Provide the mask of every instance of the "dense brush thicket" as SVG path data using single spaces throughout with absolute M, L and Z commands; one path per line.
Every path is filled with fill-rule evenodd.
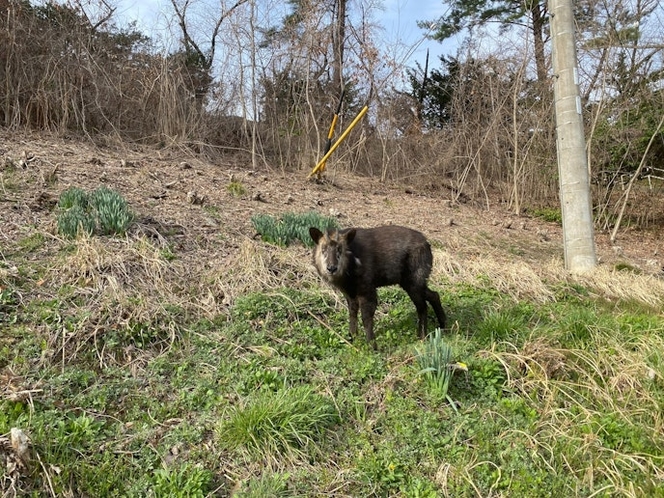
M 80 9 L 54 3 L 33 6 L 27 1 L 3 0 L 0 4 L 0 43 L 4 47 L 0 56 L 0 80 L 5 93 L 0 105 L 0 122 L 7 127 L 26 127 L 64 132 L 75 131 L 87 134 L 114 133 L 129 139 L 158 138 L 162 135 L 181 135 L 199 116 L 200 103 L 191 95 L 196 73 L 178 58 L 157 54 L 152 51 L 149 38 L 132 27 L 119 29 L 106 18 L 94 23 Z

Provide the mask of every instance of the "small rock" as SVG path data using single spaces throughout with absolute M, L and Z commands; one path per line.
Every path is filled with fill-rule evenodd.
M 329 213 L 331 217 L 335 217 L 338 218 L 342 217 L 342 216 L 341 212 L 334 208 L 329 208 Z
M 647 373 L 647 378 L 650 380 L 655 380 L 656 374 L 655 370 L 651 368 L 648 368 Z
M 258 191 L 252 195 L 252 199 L 253 201 L 262 202 L 266 202 L 266 200 L 262 197 L 262 193 Z
M 501 225 L 502 227 L 506 229 L 510 229 L 512 227 L 513 221 L 512 219 L 508 219 L 504 221 L 503 221 Z
M 10 435 L 11 445 L 16 455 L 23 463 L 27 463 L 28 457 L 29 443 L 29 439 L 25 433 L 21 429 L 15 428 L 11 428 Z
M 218 224 L 216 220 L 210 217 L 205 217 L 207 218 L 204 218 L 203 226 L 206 227 L 218 228 Z
M 294 202 L 294 198 L 290 194 L 286 197 L 285 204 L 292 204 Z
M 194 191 L 189 191 L 187 194 L 187 202 L 193 205 L 202 205 L 205 201 L 205 196 L 200 196 Z
M 181 169 L 188 170 L 186 169 L 191 169 L 192 167 L 189 163 L 185 162 L 181 162 L 179 165 Z

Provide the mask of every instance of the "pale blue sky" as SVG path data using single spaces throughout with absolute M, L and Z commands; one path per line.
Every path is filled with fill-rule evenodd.
M 414 58 L 423 64 L 427 48 L 431 51 L 430 64 L 437 64 L 437 56 L 443 53 L 449 54 L 454 52 L 454 42 L 449 40 L 443 43 L 431 40 L 425 38 L 425 32 L 417 26 L 417 20 L 432 21 L 441 17 L 447 9 L 442 0 L 384 0 L 383 4 L 385 8 L 382 19 L 382 23 L 387 33 L 391 33 L 406 45 L 415 46 Z
M 385 28 L 385 37 L 388 44 L 394 44 L 395 53 L 404 54 L 412 53 L 408 60 L 417 60 L 423 63 L 427 47 L 431 53 L 431 64 L 437 65 L 437 56 L 443 53 L 450 54 L 454 52 L 454 41 L 447 41 L 442 44 L 438 42 L 425 39 L 424 31 L 417 26 L 417 20 L 432 20 L 441 16 L 446 8 L 441 0 L 382 0 L 383 10 L 375 13 L 376 18 Z M 172 9 L 169 0 L 116 0 L 118 8 L 117 14 L 119 19 L 128 21 L 136 20 L 140 29 L 147 33 L 164 32 L 168 23 L 166 16 L 172 16 Z

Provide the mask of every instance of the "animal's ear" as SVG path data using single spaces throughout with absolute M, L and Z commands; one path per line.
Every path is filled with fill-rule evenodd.
M 315 244 L 318 244 L 319 241 L 323 235 L 323 233 L 318 229 L 314 227 L 310 227 L 309 229 L 309 233 L 311 237 Z
M 351 243 L 355 237 L 356 233 L 356 229 L 354 228 L 352 228 L 346 232 L 345 237 L 347 243 Z

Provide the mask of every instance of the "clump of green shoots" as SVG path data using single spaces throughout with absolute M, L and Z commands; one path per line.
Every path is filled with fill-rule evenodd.
M 68 210 L 74 207 L 78 207 L 84 210 L 87 210 L 89 201 L 88 194 L 83 189 L 76 187 L 71 187 L 61 193 L 58 203 L 58 207 L 62 210 Z
M 57 220 L 58 232 L 63 235 L 69 238 L 74 238 L 81 234 L 92 235 L 96 227 L 95 219 L 91 213 L 78 205 L 74 205 L 59 214 Z
M 286 246 L 296 240 L 300 241 L 307 246 L 312 246 L 313 242 L 309 234 L 309 227 L 315 227 L 322 231 L 332 228 L 339 228 L 338 222 L 333 218 L 324 216 L 314 211 L 304 213 L 285 213 L 278 219 L 270 215 L 260 214 L 253 216 L 251 220 L 254 227 L 261 236 L 264 241 L 275 245 Z
M 417 359 L 420 369 L 420 374 L 424 376 L 430 386 L 440 397 L 448 400 L 453 408 L 455 406 L 448 394 L 449 386 L 455 370 L 468 370 L 464 363 L 452 363 L 452 348 L 442 338 L 443 331 L 437 327 L 433 334 L 430 334 L 427 340 L 422 346 L 417 348 Z
M 134 216 L 130 209 L 127 202 L 118 192 L 102 185 L 90 194 L 77 187 L 72 187 L 64 191 L 60 196 L 58 204 L 60 211 L 57 218 L 58 232 L 65 237 L 74 238 L 80 234 L 92 235 L 96 231 L 109 235 L 123 235 L 133 220 Z
M 123 235 L 133 220 L 133 215 L 129 208 L 126 200 L 116 191 L 105 186 L 101 186 L 94 191 L 90 197 L 90 203 L 96 212 L 96 216 L 99 223 L 100 231 L 104 234 L 111 235 L 115 234 L 119 235 Z

